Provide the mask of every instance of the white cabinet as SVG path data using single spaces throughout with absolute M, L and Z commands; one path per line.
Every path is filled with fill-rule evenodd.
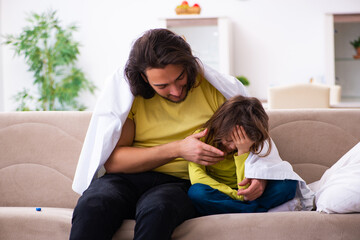
M 161 19 L 161 26 L 170 30 L 184 37 L 191 47 L 194 55 L 200 59 L 204 63 L 214 68 L 223 73 L 233 75 L 232 42 L 232 37 L 230 21 L 225 17 L 207 17 L 185 16 L 184 17 L 168 18 Z

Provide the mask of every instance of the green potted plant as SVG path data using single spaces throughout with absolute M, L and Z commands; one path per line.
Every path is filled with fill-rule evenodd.
M 236 76 L 237 79 L 245 86 L 249 86 L 250 84 L 249 80 L 244 76 Z
M 6 41 L 4 43 L 12 46 L 17 56 L 23 56 L 26 62 L 29 67 L 28 71 L 33 72 L 34 79 L 33 84 L 37 86 L 35 94 L 31 93 L 29 89 L 24 89 L 15 96 L 15 99 L 19 104 L 17 111 L 34 110 L 83 110 L 87 108 L 78 102 L 79 93 L 83 91 L 89 91 L 93 94 L 96 87 L 93 83 L 86 79 L 85 75 L 81 69 L 76 66 L 76 61 L 79 54 L 79 42 L 73 40 L 72 33 L 78 29 L 74 24 L 66 28 L 60 27 L 60 22 L 56 15 L 56 11 L 50 11 L 41 14 L 31 13 L 27 21 L 29 23 L 18 36 L 10 35 L 5 36 Z
M 349 43 L 353 46 L 357 53 L 357 55 L 352 56 L 356 59 L 360 59 L 360 35 L 358 38 L 353 41 L 352 41 Z

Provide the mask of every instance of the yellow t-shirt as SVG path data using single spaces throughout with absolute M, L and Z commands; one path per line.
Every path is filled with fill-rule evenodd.
M 173 103 L 156 94 L 151 99 L 145 99 L 140 96 L 135 97 L 133 104 L 128 117 L 134 121 L 135 125 L 135 135 L 133 145 L 135 147 L 151 147 L 183 139 L 191 134 L 197 129 L 201 127 L 214 113 L 222 103 L 226 100 L 224 96 L 206 80 L 203 78 L 199 86 L 189 91 L 188 95 L 184 101 L 179 103 Z M 176 176 L 180 178 L 189 179 L 188 172 L 188 162 L 181 158 L 177 158 L 164 165 L 153 170 Z

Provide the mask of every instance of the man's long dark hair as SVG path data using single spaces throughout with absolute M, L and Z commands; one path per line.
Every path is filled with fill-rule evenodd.
M 147 31 L 139 38 L 135 41 L 130 52 L 128 60 L 125 67 L 124 73 L 129 82 L 131 91 L 135 97 L 139 95 L 147 99 L 154 96 L 155 92 L 143 76 L 146 76 L 146 70 L 153 68 L 164 68 L 170 64 L 183 66 L 187 75 L 188 81 L 186 87 L 188 91 L 196 85 L 196 79 L 199 73 L 202 75 L 202 69 L 200 65 L 199 59 L 193 56 L 189 44 L 180 36 L 167 29 L 153 29 Z

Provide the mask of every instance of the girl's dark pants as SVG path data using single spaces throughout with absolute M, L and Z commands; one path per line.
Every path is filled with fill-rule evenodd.
M 268 180 L 264 193 L 260 197 L 253 201 L 243 201 L 235 200 L 223 193 L 204 184 L 196 184 L 192 185 L 188 192 L 189 196 L 192 200 L 196 208 L 201 215 L 207 215 L 229 213 L 243 213 L 266 212 L 270 209 L 280 205 L 294 198 L 296 192 L 298 181 L 292 180 Z

